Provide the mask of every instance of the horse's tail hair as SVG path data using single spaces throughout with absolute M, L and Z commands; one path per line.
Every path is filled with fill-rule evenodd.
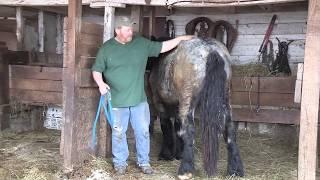
M 219 147 L 219 140 L 218 136 L 221 131 L 222 127 L 222 123 L 225 115 L 224 110 L 227 106 L 226 101 L 226 80 L 227 76 L 224 67 L 225 63 L 221 56 L 217 52 L 213 51 L 214 52 L 210 52 L 207 58 L 206 71 L 206 75 L 202 84 L 199 96 L 199 103 L 202 135 L 203 151 L 203 158 L 204 168 L 208 176 L 212 176 L 216 174 L 217 170 L 217 166 Z

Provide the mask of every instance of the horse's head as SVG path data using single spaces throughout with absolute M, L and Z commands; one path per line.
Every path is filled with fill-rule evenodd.
M 282 41 L 281 42 L 277 36 L 276 38 L 278 42 L 279 53 L 287 53 L 288 49 L 288 46 L 295 40 Z

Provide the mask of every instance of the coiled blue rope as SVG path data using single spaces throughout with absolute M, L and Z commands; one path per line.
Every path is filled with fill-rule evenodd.
M 105 121 L 109 122 L 110 126 L 113 127 L 114 117 L 112 112 L 111 95 L 109 91 L 104 95 L 101 95 L 95 119 L 92 130 L 92 147 L 95 147 L 97 143 L 96 140 L 96 128 L 100 113 L 101 109 L 101 105 L 103 107 L 105 116 L 107 120 Z M 106 103 L 105 98 L 107 98 L 107 107 L 105 103 L 105 101 Z

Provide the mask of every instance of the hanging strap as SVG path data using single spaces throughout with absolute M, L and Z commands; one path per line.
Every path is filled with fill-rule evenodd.
M 113 121 L 114 117 L 112 111 L 111 96 L 110 92 L 108 92 L 104 95 L 101 95 L 98 107 L 95 118 L 92 130 L 92 146 L 95 146 L 97 142 L 96 141 L 96 128 L 100 113 L 101 109 L 101 105 L 103 107 L 105 116 L 106 117 L 106 121 L 109 122 L 110 126 L 113 127 Z M 105 103 L 105 98 L 107 98 L 107 106 Z

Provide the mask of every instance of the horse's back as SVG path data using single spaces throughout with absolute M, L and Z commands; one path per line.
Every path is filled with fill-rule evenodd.
M 231 64 L 230 62 L 231 58 L 229 53 L 225 45 L 215 39 L 209 38 L 205 39 L 195 38 L 188 41 L 185 41 L 180 44 L 177 49 L 177 54 L 186 54 L 187 57 L 183 59 L 180 60 L 176 59 L 177 63 L 188 63 L 193 64 L 195 71 L 199 72 L 200 74 L 205 75 L 203 71 L 205 71 L 206 67 L 205 66 L 207 62 L 209 54 L 211 53 L 215 53 L 219 55 L 224 61 L 225 67 L 225 71 L 227 74 L 227 78 L 231 77 Z M 176 57 L 179 58 L 179 56 Z M 186 61 L 188 62 L 183 62 Z
M 200 84 L 203 80 L 206 74 L 206 67 L 209 55 L 209 54 L 214 53 L 219 55 L 224 61 L 224 69 L 226 73 L 228 80 L 231 76 L 230 57 L 229 53 L 227 49 L 223 44 L 218 41 L 214 39 L 204 39 L 194 38 L 194 39 L 187 41 L 182 42 L 177 48 L 171 55 L 171 59 L 172 73 L 172 78 L 174 78 L 175 86 L 176 88 L 181 89 L 184 85 L 189 86 L 196 86 Z

